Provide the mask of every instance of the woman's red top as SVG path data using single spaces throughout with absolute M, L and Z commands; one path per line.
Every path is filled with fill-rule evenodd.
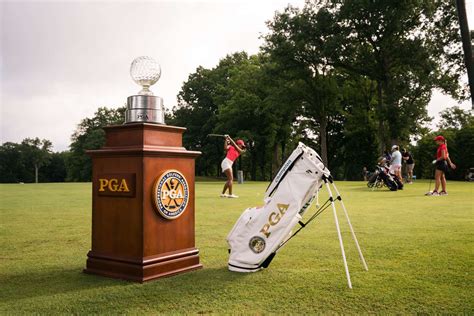
M 446 144 L 440 144 L 437 150 L 436 158 L 437 160 L 441 160 L 442 158 L 442 151 L 445 150 L 446 152 L 446 157 L 448 154 L 448 152 Z
M 233 146 L 231 145 L 232 146 L 228 146 L 227 151 L 226 158 L 230 159 L 231 161 L 235 161 L 240 155 L 239 151 Z

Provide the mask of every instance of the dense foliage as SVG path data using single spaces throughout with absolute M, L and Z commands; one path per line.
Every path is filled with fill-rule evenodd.
M 209 69 L 199 67 L 182 86 L 178 106 L 173 109 L 171 124 L 188 127 L 185 145 L 204 153 L 198 161 L 197 170 L 198 175 L 219 176 L 219 163 L 223 156 L 221 140 L 205 137 L 210 133 L 225 133 L 245 139 L 251 146 L 238 165 L 251 179 L 270 179 L 284 159 L 300 140 L 316 148 L 336 177 L 347 179 L 360 179 L 363 166 L 370 169 L 380 155 L 394 144 L 409 148 L 413 139 L 429 139 L 427 107 L 433 89 L 437 88 L 461 100 L 466 90 L 458 84 L 463 71 L 462 51 L 455 4 L 447 0 L 419 1 L 375 1 L 352 0 L 339 3 L 320 1 L 307 1 L 302 9 L 289 6 L 268 22 L 269 33 L 262 37 L 265 41 L 260 53 L 252 56 L 242 53 L 225 56 L 216 67 Z M 426 147 L 424 154 L 432 156 L 432 148 Z M 450 143 L 453 153 L 455 145 Z
M 86 118 L 81 121 L 71 138 L 70 151 L 66 158 L 67 174 L 67 181 L 90 181 L 92 174 L 92 163 L 91 159 L 86 153 L 87 150 L 99 149 L 105 144 L 105 134 L 103 127 L 110 125 L 123 124 L 124 120 L 125 107 L 121 107 L 117 109 L 109 109 L 105 107 L 100 107 L 92 118 Z
M 433 176 L 434 170 L 431 160 L 435 159 L 436 145 L 433 141 L 433 137 L 437 135 L 442 135 L 446 138 L 449 155 L 451 160 L 456 164 L 457 168 L 448 172 L 448 178 L 461 180 L 465 178 L 469 168 L 474 168 L 474 116 L 467 111 L 462 110 L 458 107 L 447 109 L 440 113 L 442 119 L 439 125 L 438 131 L 429 133 L 422 137 L 413 148 L 413 152 L 416 158 L 415 169 L 415 174 L 423 178 L 428 178 Z
M 20 144 L 9 142 L 4 143 L 0 148 L 0 182 L 4 183 L 13 182 L 44 182 L 64 181 L 64 177 L 61 178 L 61 164 L 64 165 L 64 160 L 59 161 L 55 158 L 60 154 L 53 154 L 51 151 L 52 143 L 48 140 L 36 138 L 26 138 Z M 52 173 L 47 172 L 48 168 L 56 170 Z

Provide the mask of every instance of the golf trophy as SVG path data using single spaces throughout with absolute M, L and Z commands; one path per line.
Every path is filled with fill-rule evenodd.
M 86 151 L 92 158 L 92 227 L 91 248 L 87 255 L 85 273 L 142 282 L 202 268 L 199 257 L 199 251 L 195 246 L 195 211 L 194 207 L 195 159 L 202 153 L 195 151 L 188 151 L 183 147 L 182 138 L 185 128 L 166 125 L 164 121 L 164 110 L 162 98 L 153 95 L 149 88 L 161 77 L 161 69 L 158 63 L 149 57 L 138 57 L 132 63 L 130 71 L 133 80 L 143 87 L 137 95 L 128 97 L 124 125 L 105 126 L 106 141 L 101 149 Z
M 164 108 L 162 98 L 153 95 L 153 93 L 149 88 L 161 78 L 161 69 L 159 64 L 151 58 L 147 56 L 142 56 L 137 58 L 131 63 L 130 74 L 133 80 L 138 84 L 142 86 L 142 90 L 137 95 L 129 96 L 127 100 L 127 107 L 125 115 L 125 123 L 144 122 L 161 124 L 165 124 L 164 119 Z

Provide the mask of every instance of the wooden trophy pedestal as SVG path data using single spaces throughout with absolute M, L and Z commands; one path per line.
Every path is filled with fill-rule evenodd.
M 185 128 L 145 123 L 134 123 L 125 125 L 105 127 L 106 143 L 102 149 L 88 151 L 93 163 L 92 236 L 92 242 L 84 272 L 99 275 L 141 282 L 202 268 L 199 259 L 199 250 L 195 248 L 195 211 L 194 206 L 195 159 L 201 152 L 189 151 L 182 147 L 182 138 Z

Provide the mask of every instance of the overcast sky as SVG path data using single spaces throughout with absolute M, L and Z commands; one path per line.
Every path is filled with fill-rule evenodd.
M 250 54 L 257 53 L 262 42 L 258 36 L 267 32 L 265 21 L 272 19 L 275 10 L 281 10 L 289 3 L 295 6 L 302 6 L 304 0 L 266 0 L 150 1 L 142 2 L 120 1 L 0 1 L 1 56 L 0 65 L 0 142 L 18 142 L 27 137 L 38 137 L 52 140 L 55 151 L 67 150 L 70 142 L 70 136 L 83 118 L 91 117 L 99 106 L 116 107 L 124 105 L 128 96 L 137 93 L 141 88 L 130 79 L 129 70 L 131 61 L 136 57 L 145 55 L 152 56 L 161 64 L 162 74 L 160 81 L 152 88 L 155 94 L 164 98 L 165 107 L 170 108 L 176 104 L 176 96 L 182 84 L 198 66 L 213 67 L 227 54 L 244 50 Z M 450 98 L 435 92 L 429 107 L 429 114 L 434 117 L 441 109 L 458 104 Z M 474 1 L 470 0 L 467 7 L 472 29 L 473 5 Z M 461 106 L 466 109 L 470 109 L 470 102 L 464 102 Z

